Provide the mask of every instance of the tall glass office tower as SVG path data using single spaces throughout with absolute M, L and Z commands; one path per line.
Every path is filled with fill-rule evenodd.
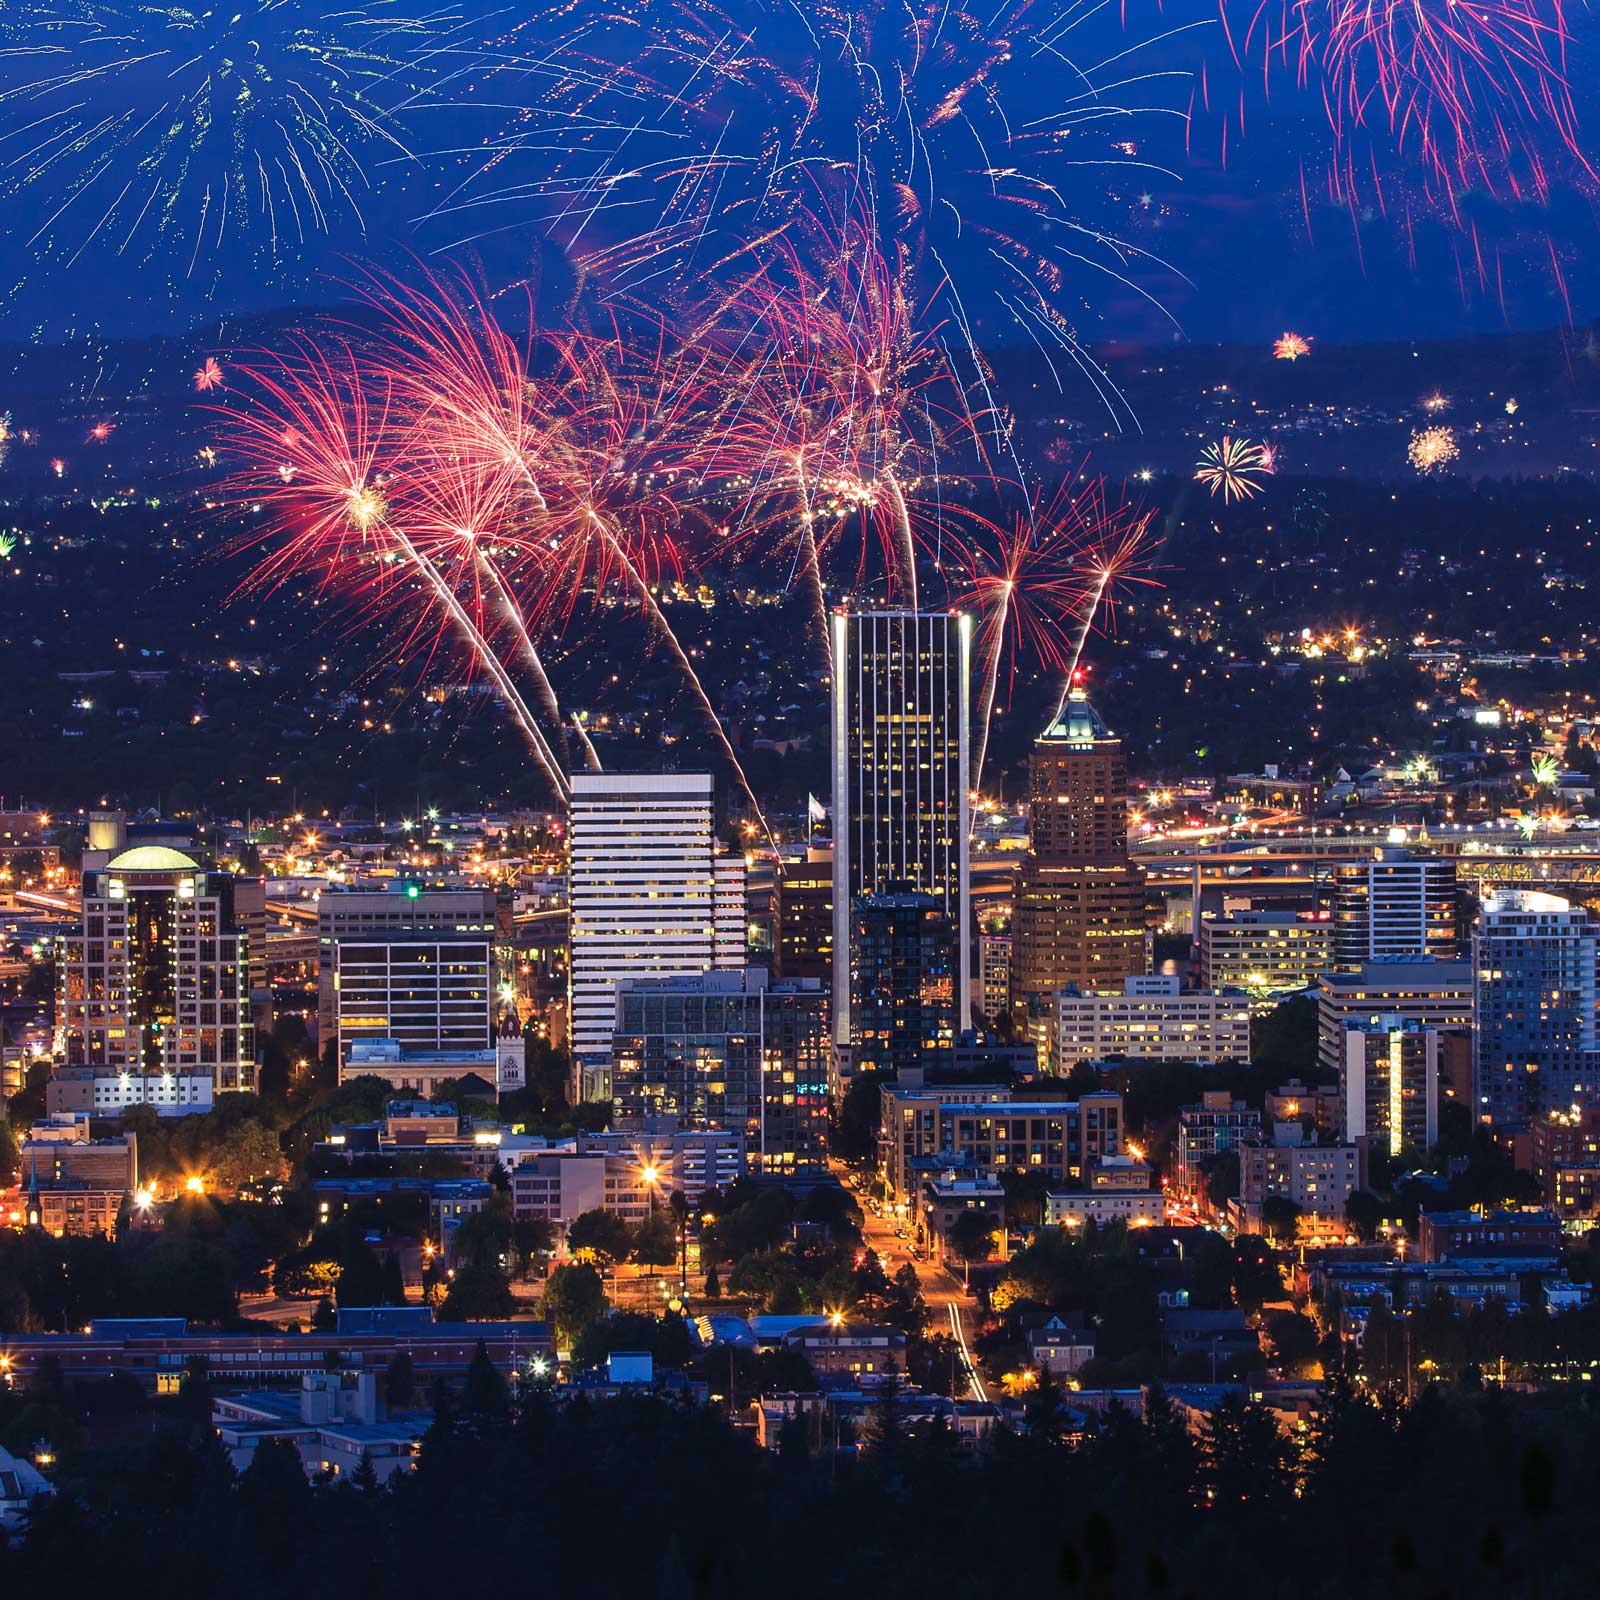
M 851 969 L 855 903 L 864 896 L 927 895 L 948 919 L 955 945 L 956 997 L 960 1027 L 970 1026 L 969 735 L 971 620 L 958 614 L 900 611 L 836 613 L 832 619 L 834 674 L 833 688 L 834 958 L 833 1024 L 835 1045 L 848 1046 L 852 1039 Z

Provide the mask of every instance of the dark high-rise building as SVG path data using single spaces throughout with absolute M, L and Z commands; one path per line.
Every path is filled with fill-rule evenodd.
M 970 1013 L 970 917 L 968 853 L 970 619 L 959 615 L 888 611 L 833 616 L 834 1038 L 843 1047 L 857 1037 L 852 983 L 856 902 L 863 897 L 922 895 L 930 898 L 950 929 L 956 1026 L 967 1027 Z
M 851 927 L 854 1067 L 898 1072 L 928 1065 L 930 1053 L 949 1052 L 955 1044 L 958 1010 L 956 937 L 951 920 L 934 896 L 924 894 L 861 896 L 856 901 Z
M 1447 858 L 1415 855 L 1404 849 L 1382 848 L 1369 860 L 1341 863 L 1334 870 L 1334 964 L 1339 971 L 1355 971 L 1370 963 L 1412 960 L 1427 957 L 1443 961 L 1453 960 L 1457 953 L 1454 900 L 1456 880 L 1455 863 Z
M 777 925 L 776 950 L 778 975 L 787 980 L 815 977 L 830 985 L 833 981 L 834 917 L 832 852 L 826 849 L 808 848 L 805 863 L 786 863 L 777 885 Z
M 1055 719 L 1036 742 L 1031 759 L 1030 849 L 1021 870 L 1013 908 L 1011 970 L 1012 1008 L 1024 1014 L 1046 1010 L 1062 988 L 1120 991 L 1124 979 L 1147 970 L 1143 872 L 1129 861 L 1127 846 L 1126 761 L 1121 742 L 1109 732 L 1080 690 L 1066 696 Z
M 820 1168 L 826 1161 L 828 1030 L 828 990 L 816 978 L 770 983 L 765 969 L 748 968 L 689 976 L 624 980 L 618 985 L 617 1022 L 612 1045 L 612 1094 L 616 1126 L 623 1130 L 648 1128 L 665 1118 L 681 1130 L 727 1131 L 742 1134 L 747 1162 L 756 1171 L 779 1173 Z

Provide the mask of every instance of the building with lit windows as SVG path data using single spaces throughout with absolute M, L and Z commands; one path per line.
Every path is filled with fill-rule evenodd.
M 739 1132 L 752 1170 L 773 1173 L 814 1170 L 826 1164 L 828 1019 L 827 993 L 819 979 L 770 981 L 764 968 L 745 968 L 737 972 L 715 971 L 691 977 L 624 980 L 619 986 L 611 1079 L 614 1125 L 620 1132 L 658 1126 Z
M 979 935 L 978 988 L 979 1008 L 984 1018 L 993 1023 L 1010 1010 L 1010 997 L 1012 940 L 1009 934 L 985 932 Z
M 859 1035 L 855 981 L 861 963 L 853 942 L 860 927 L 856 904 L 865 897 L 927 896 L 949 932 L 954 1033 L 970 1024 L 969 758 L 970 618 L 951 614 L 885 611 L 836 615 L 832 618 L 834 662 L 832 716 L 834 859 L 833 1031 L 835 1043 L 847 1051 Z
M 1212 1064 L 1250 1059 L 1250 1018 L 1246 999 L 1239 993 L 1183 992 L 1176 975 L 1148 975 L 1126 979 L 1121 994 L 1082 994 L 1070 987 L 1056 996 L 1054 1056 L 1059 1071 L 1083 1061 L 1096 1062 L 1114 1058 L 1137 1060 L 1169 1060 Z
M 80 923 L 57 943 L 58 1064 L 73 1079 L 93 1078 L 90 1097 L 98 1110 L 172 1097 L 161 1087 L 204 1080 L 216 1093 L 254 1090 L 256 1069 L 254 1032 L 249 1005 L 247 939 L 236 922 L 232 878 L 203 869 L 192 857 L 171 848 L 150 846 L 126 850 L 83 878 Z M 91 1092 L 103 1083 L 106 1095 Z
M 1180 1111 L 1175 1165 L 1177 1188 L 1190 1199 L 1198 1199 L 1203 1193 L 1210 1166 L 1216 1157 L 1238 1149 L 1246 1140 L 1260 1134 L 1263 1114 L 1242 1101 L 1235 1101 L 1227 1091 L 1205 1091 L 1199 1104 L 1185 1107 Z
M 479 1053 L 492 1051 L 495 1040 L 492 939 L 486 935 L 416 931 L 342 937 L 334 942 L 335 1027 L 342 1075 L 350 1076 L 349 1058 L 356 1043 L 391 1043 L 402 1052 Z
M 318 1039 L 324 1046 L 335 1038 L 338 1029 L 335 977 L 335 945 L 343 938 L 377 938 L 392 934 L 432 933 L 438 937 L 492 938 L 496 930 L 496 905 L 493 889 L 436 888 L 410 881 L 398 881 L 383 891 L 342 891 L 326 888 L 317 898 L 318 984 Z
M 1323 1145 L 1304 1142 L 1299 1128 L 1279 1126 L 1273 1139 L 1249 1138 L 1239 1146 L 1240 1186 L 1236 1214 L 1244 1231 L 1259 1232 L 1263 1228 L 1264 1202 L 1273 1197 L 1287 1200 L 1300 1210 L 1299 1231 L 1306 1236 L 1342 1236 L 1349 1230 L 1343 1213 L 1350 1195 L 1362 1185 L 1361 1152 L 1354 1144 Z
M 1391 1015 L 1371 1023 L 1347 1023 L 1340 1083 L 1341 1125 L 1345 1139 L 1365 1138 L 1392 1156 L 1408 1149 L 1420 1153 L 1438 1141 L 1440 1043 L 1437 1029 Z
M 967 1099 L 965 1085 L 944 1087 L 944 1098 L 906 1102 L 912 1118 L 879 1145 L 887 1164 L 882 1174 L 894 1205 L 915 1206 L 927 1177 L 944 1173 L 1002 1176 L 1008 1171 L 1034 1170 L 1058 1186 L 1070 1182 L 1088 1184 L 1093 1164 L 1123 1151 L 1122 1097 L 1115 1093 L 1084 1094 L 1074 1100 Z
M 1479 1117 L 1497 1124 L 1530 1122 L 1550 1111 L 1585 1103 L 1600 1094 L 1600 924 L 1590 912 L 1554 895 L 1530 891 L 1506 891 L 1486 897 L 1473 934 L 1474 1001 L 1473 1014 L 1475 1104 Z
M 1397 962 L 1372 963 L 1350 973 L 1324 972 L 1318 977 L 1318 1061 L 1321 1078 L 1330 1081 L 1341 1076 L 1347 1028 L 1352 1024 L 1373 1024 L 1381 1017 L 1394 1017 L 1436 1029 L 1442 1035 L 1465 1035 L 1472 1026 L 1474 977 L 1470 961 L 1443 962 L 1427 959 Z M 1441 1052 L 1449 1041 L 1441 1039 Z
M 938 900 L 929 894 L 867 895 L 855 900 L 850 931 L 854 1068 L 894 1072 L 935 1064 L 953 1050 L 957 1033 L 959 967 L 956 930 Z
M 1048 1016 L 1060 991 L 1070 986 L 1082 993 L 1120 990 L 1125 979 L 1148 969 L 1143 872 L 1127 856 L 1126 754 L 1080 690 L 1066 694 L 1054 719 L 1035 743 L 1030 759 L 1030 849 L 1023 862 L 1013 905 L 1010 985 L 1012 1009 L 1022 1017 Z
M 834 919 L 832 850 L 811 847 L 803 862 L 785 862 L 776 887 L 776 974 L 784 979 L 817 978 L 831 986 L 834 979 L 833 956 Z
M 618 984 L 627 979 L 696 975 L 717 965 L 716 919 L 718 894 L 713 829 L 713 780 L 708 774 L 643 774 L 579 772 L 572 776 L 569 878 L 570 923 L 569 1024 L 578 1096 L 582 1099 L 610 1098 L 610 1050 L 616 1021 Z
M 1381 848 L 1368 860 L 1336 864 L 1333 870 L 1333 964 L 1337 970 L 1354 971 L 1370 963 L 1412 960 L 1425 957 L 1448 962 L 1458 956 L 1455 919 L 1456 867 L 1450 858 L 1422 856 L 1401 848 Z
M 1311 988 L 1332 965 L 1333 943 L 1332 923 L 1326 913 L 1283 911 L 1249 911 L 1202 918 L 1196 952 L 1201 984 L 1209 990 L 1237 989 L 1259 1003 Z

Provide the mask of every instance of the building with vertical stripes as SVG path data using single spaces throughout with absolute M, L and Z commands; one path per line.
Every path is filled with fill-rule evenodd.
M 621 980 L 696 975 L 716 966 L 716 876 L 713 831 L 713 781 L 708 774 L 578 772 L 572 778 L 569 874 L 570 930 L 569 1015 L 576 1084 L 582 1098 L 605 1098 Z
M 971 618 L 947 613 L 880 611 L 833 615 L 833 652 L 833 1022 L 835 1046 L 848 1048 L 853 1040 L 852 984 L 854 905 L 862 897 L 921 895 L 930 897 L 949 924 L 955 946 L 953 975 L 960 1029 L 970 1027 L 971 932 L 968 848 L 970 830 L 968 798 Z

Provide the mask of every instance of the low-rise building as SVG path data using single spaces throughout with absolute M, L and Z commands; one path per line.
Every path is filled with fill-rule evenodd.
M 1548 1210 L 1500 1211 L 1482 1215 L 1468 1211 L 1422 1213 L 1419 1219 L 1419 1250 L 1423 1263 L 1469 1262 L 1481 1265 L 1494 1261 L 1525 1265 L 1530 1269 L 1555 1262 L 1559 1254 L 1561 1230 L 1556 1216 Z
M 352 1478 L 366 1461 L 380 1484 L 414 1467 L 421 1441 L 432 1422 L 431 1410 L 409 1410 L 388 1414 L 380 1391 L 381 1375 L 370 1371 L 358 1373 L 319 1373 L 302 1376 L 298 1391 L 255 1391 L 242 1395 L 217 1396 L 212 1403 L 212 1424 L 235 1472 L 250 1467 L 261 1443 L 269 1438 L 287 1442 L 296 1450 L 308 1477 Z
M 1059 1377 L 1071 1377 L 1095 1357 L 1096 1347 L 1093 1337 L 1080 1326 L 1073 1326 L 1059 1316 L 1052 1316 L 1042 1325 L 1027 1332 L 1030 1361 L 1035 1369 L 1049 1371 Z
M 53 1486 L 32 1463 L 0 1448 L 0 1530 L 9 1535 L 21 1533 L 26 1529 L 30 1512 L 36 1501 L 55 1492 Z
M 1539 1183 L 1543 1199 L 1563 1221 L 1592 1216 L 1600 1199 L 1600 1107 L 1588 1106 L 1550 1112 L 1534 1120 L 1530 1128 L 1532 1172 Z
M 1162 1192 L 1113 1189 L 1051 1191 L 1046 1197 L 1044 1214 L 1047 1226 L 1078 1227 L 1092 1220 L 1100 1224 L 1120 1222 L 1133 1226 L 1149 1226 L 1161 1221 L 1165 1214 L 1165 1202 Z
M 941 1262 L 960 1257 L 951 1244 L 951 1229 L 961 1216 L 974 1212 L 992 1219 L 995 1237 L 994 1255 L 1003 1259 L 1007 1254 L 1005 1190 L 996 1180 L 979 1176 L 962 1177 L 948 1171 L 924 1182 L 920 1219 L 920 1236 L 934 1260 Z
M 1172 1060 L 1213 1064 L 1250 1058 L 1250 1022 L 1248 1000 L 1243 993 L 1183 992 L 1175 975 L 1128 976 L 1120 994 L 1084 993 L 1069 987 L 1056 996 L 1056 1032 L 1054 1058 L 1061 1072 L 1080 1062 L 1122 1058 L 1134 1060 Z
M 783 1339 L 783 1345 L 804 1355 L 819 1378 L 845 1377 L 857 1388 L 875 1387 L 887 1379 L 897 1380 L 904 1373 L 906 1340 L 904 1333 L 894 1327 L 825 1319 L 792 1331 Z
M 965 1087 L 943 1089 L 943 1098 L 910 1103 L 911 1124 L 892 1127 L 884 1147 L 889 1163 L 884 1175 L 894 1204 L 910 1207 L 918 1200 L 921 1176 L 915 1158 L 919 1156 L 970 1165 L 979 1171 L 999 1175 L 1007 1171 L 1035 1170 L 1054 1183 L 1084 1182 L 1094 1161 L 1122 1151 L 1122 1097 L 1116 1093 L 1091 1093 L 1069 1100 L 978 1099 Z
M 1338 1084 L 1308 1086 L 1296 1078 L 1263 1096 L 1263 1121 L 1269 1124 L 1280 1122 L 1309 1122 L 1317 1136 L 1337 1135 L 1340 1131 L 1341 1097 Z
M 340 1070 L 342 1079 L 373 1076 L 383 1078 L 397 1094 L 422 1100 L 434 1097 L 440 1090 L 462 1086 L 490 1096 L 514 1092 L 525 1086 L 525 1042 L 519 1030 L 505 1024 L 490 1047 L 441 1049 L 406 1048 L 393 1039 L 369 1039 L 353 1041 Z
M 1200 1104 L 1183 1107 L 1180 1113 L 1175 1165 L 1177 1188 L 1187 1197 L 1194 1199 L 1203 1194 L 1208 1167 L 1214 1158 L 1235 1148 L 1261 1131 L 1261 1113 L 1242 1101 L 1235 1101 L 1227 1091 L 1204 1091 Z

